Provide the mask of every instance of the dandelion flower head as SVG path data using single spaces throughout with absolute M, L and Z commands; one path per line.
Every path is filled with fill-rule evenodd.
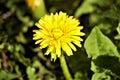
M 79 26 L 80 22 L 75 18 L 72 17 L 74 16 L 69 16 L 65 13 L 60 11 L 59 13 L 54 13 L 56 14 L 51 13 L 50 15 L 45 15 L 44 17 L 40 17 L 42 18 L 36 23 L 34 24 L 40 29 L 36 30 L 34 30 L 32 31 L 36 33 L 33 34 L 33 40 L 36 40 L 35 44 L 40 44 L 40 48 L 42 49 L 47 47 L 46 55 L 51 54 L 51 59 L 53 60 L 54 58 L 54 60 L 58 57 L 60 57 L 62 53 L 61 52 L 63 51 L 69 56 L 73 55 L 73 51 L 76 51 L 77 50 L 75 46 L 76 44 L 79 47 L 83 46 L 81 45 L 81 41 L 82 41 L 84 40 L 80 37 L 85 35 L 86 34 L 80 31 L 83 29 L 83 26 Z

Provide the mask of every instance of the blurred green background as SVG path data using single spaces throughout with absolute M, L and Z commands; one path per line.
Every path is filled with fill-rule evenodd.
M 0 80 L 65 80 L 62 70 L 59 63 L 59 59 L 58 59 L 54 62 L 50 61 L 50 56 L 45 56 L 44 53 L 46 49 L 40 50 L 39 45 L 35 45 L 33 39 L 32 41 L 33 34 L 32 30 L 36 28 L 34 24 L 37 21 L 43 16 L 46 14 L 62 11 L 68 13 L 66 14 L 71 15 L 80 20 L 80 25 L 84 26 L 84 30 L 82 31 L 86 33 L 86 34 L 84 38 L 85 42 L 82 42 L 83 46 L 82 49 L 78 48 L 77 52 L 74 52 L 74 55 L 69 57 L 66 56 L 67 63 L 69 67 L 71 73 L 74 80 L 120 80 L 120 0 L 0 0 Z

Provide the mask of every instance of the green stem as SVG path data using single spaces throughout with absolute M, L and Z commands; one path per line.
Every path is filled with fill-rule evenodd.
M 61 67 L 63 71 L 64 77 L 65 75 L 66 80 L 73 80 L 68 68 L 67 63 L 66 65 L 66 61 L 63 54 L 60 56 L 60 61 Z

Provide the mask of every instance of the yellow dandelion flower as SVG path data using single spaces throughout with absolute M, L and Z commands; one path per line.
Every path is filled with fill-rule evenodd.
M 83 26 L 79 26 L 80 23 L 79 22 L 76 18 L 73 18 L 73 16 L 69 16 L 65 13 L 63 12 L 59 12 L 59 14 L 57 13 L 53 14 L 52 12 L 50 15 L 46 15 L 39 20 L 35 25 L 40 29 L 38 30 L 34 30 L 32 31 L 36 33 L 34 34 L 33 35 L 33 40 L 38 40 L 34 43 L 36 44 L 40 44 L 40 48 L 43 49 L 41 48 L 45 48 L 47 47 L 46 55 L 51 54 L 51 59 L 55 59 L 54 60 L 58 57 L 60 57 L 62 53 L 61 54 L 62 49 L 68 56 L 73 55 L 73 51 L 72 50 L 76 51 L 76 46 L 75 48 L 74 44 L 78 46 L 79 47 L 81 47 L 82 46 L 80 42 L 84 40 L 79 36 L 83 36 L 86 34 L 80 31 L 83 29 Z

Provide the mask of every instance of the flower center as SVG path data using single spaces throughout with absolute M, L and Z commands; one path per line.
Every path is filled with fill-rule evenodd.
M 56 39 L 60 38 L 63 34 L 62 30 L 54 28 L 52 31 L 53 38 Z

